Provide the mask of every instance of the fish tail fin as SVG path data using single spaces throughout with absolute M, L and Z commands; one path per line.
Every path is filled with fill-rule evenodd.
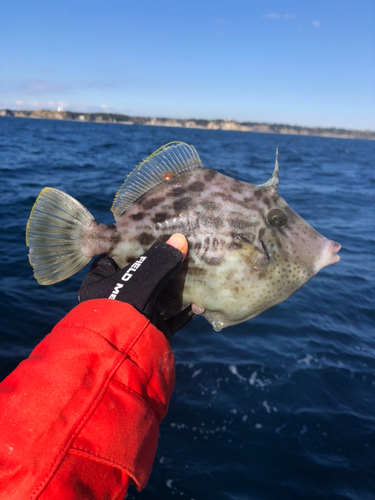
M 26 244 L 29 248 L 29 260 L 34 270 L 34 275 L 39 284 L 48 285 L 62 281 L 77 272 L 92 259 L 83 254 L 81 247 L 81 233 L 84 226 L 94 219 L 88 210 L 76 200 L 64 192 L 47 187 L 42 190 L 34 204 L 26 228 Z

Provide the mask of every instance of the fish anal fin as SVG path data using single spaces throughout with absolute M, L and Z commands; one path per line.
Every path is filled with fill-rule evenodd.
M 124 212 L 138 199 L 147 192 L 163 182 L 169 182 L 176 175 L 182 172 L 203 166 L 199 156 L 194 147 L 181 142 L 175 142 L 167 144 L 153 153 L 152 155 L 138 165 L 127 177 L 124 183 L 116 194 L 111 210 L 113 212 L 116 222 Z

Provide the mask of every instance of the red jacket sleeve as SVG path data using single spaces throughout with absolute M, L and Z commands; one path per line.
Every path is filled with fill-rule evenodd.
M 71 311 L 16 369 L 0 385 L 0 497 L 8 500 L 41 499 L 123 499 L 130 482 L 135 481 L 138 491 L 144 487 L 150 474 L 156 451 L 160 420 L 165 416 L 174 385 L 174 359 L 169 344 L 162 333 L 130 305 L 106 299 L 83 302 Z

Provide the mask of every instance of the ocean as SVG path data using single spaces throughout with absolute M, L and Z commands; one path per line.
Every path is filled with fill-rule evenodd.
M 88 267 L 64 282 L 47 287 L 39 286 L 33 277 L 25 241 L 25 227 L 33 204 L 42 187 L 48 186 L 63 190 L 77 199 L 102 223 L 112 223 L 111 204 L 118 189 L 134 166 L 165 143 L 178 139 L 195 146 L 205 166 L 249 183 L 260 184 L 268 180 L 273 171 L 275 148 L 279 148 L 280 182 L 278 191 L 294 210 L 326 237 L 341 243 L 340 262 L 323 270 L 289 299 L 248 322 L 215 332 L 203 318 L 196 318 L 173 338 L 172 345 L 176 361 L 176 384 L 168 414 L 161 424 L 158 450 L 148 486 L 140 494 L 132 486 L 128 499 L 237 500 L 342 499 L 371 500 L 375 497 L 375 142 L 371 141 L 129 125 L 87 123 L 9 118 L 0 118 L 1 220 L 0 277 L 0 368 L 2 380 L 11 371 L 77 302 L 76 293 Z

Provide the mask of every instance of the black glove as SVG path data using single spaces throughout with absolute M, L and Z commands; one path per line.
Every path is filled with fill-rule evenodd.
M 175 276 L 182 266 L 183 255 L 180 251 L 170 245 L 161 242 L 157 242 L 133 263 L 120 270 L 112 258 L 107 256 L 97 258 L 91 265 L 90 271 L 84 280 L 78 292 L 78 301 L 82 301 L 101 298 L 108 298 L 129 303 L 150 320 L 160 329 L 169 340 L 171 336 L 189 321 L 193 316 L 190 306 L 175 316 L 164 321 L 154 310 L 155 300 L 170 280 Z

